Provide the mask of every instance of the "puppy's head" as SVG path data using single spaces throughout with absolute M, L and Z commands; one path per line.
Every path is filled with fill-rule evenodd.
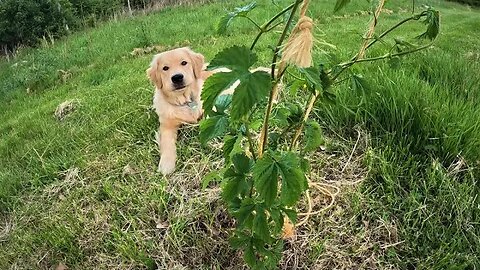
M 193 52 L 190 48 L 184 47 L 164 52 L 156 55 L 155 55 L 151 64 L 150 68 L 147 69 L 147 74 L 150 79 L 158 89 L 169 95 L 176 93 L 182 93 L 189 87 L 194 84 L 201 74 L 202 68 L 204 64 L 204 59 L 203 55 Z

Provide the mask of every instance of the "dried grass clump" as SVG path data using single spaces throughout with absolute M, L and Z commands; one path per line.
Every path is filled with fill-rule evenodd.
M 337 187 L 340 191 L 336 196 L 335 203 L 327 210 L 311 216 L 307 223 L 296 228 L 296 234 L 294 238 L 287 240 L 281 263 L 281 269 L 394 269 L 393 265 L 385 265 L 381 259 L 389 249 L 402 244 L 399 240 L 395 221 L 375 220 L 370 220 L 363 218 L 364 214 L 353 210 L 352 199 L 355 195 L 357 186 L 367 177 L 367 171 L 363 164 L 364 154 L 368 147 L 368 135 L 359 131 L 355 146 L 335 151 L 318 151 L 311 156 L 310 160 L 319 160 L 320 163 L 312 164 L 310 179 L 320 184 L 326 184 Z M 317 189 L 311 188 L 310 193 L 313 207 L 312 211 L 316 211 L 329 205 L 332 199 Z M 307 212 L 308 206 L 306 198 L 299 206 L 298 212 Z
M 66 119 L 71 113 L 75 111 L 80 104 L 81 103 L 77 100 L 67 100 L 58 105 L 54 113 L 55 118 L 60 121 L 62 121 Z

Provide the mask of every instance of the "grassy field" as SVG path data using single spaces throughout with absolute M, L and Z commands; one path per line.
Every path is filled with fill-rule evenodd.
M 175 174 L 165 178 L 155 172 L 159 157 L 154 138 L 158 120 L 151 107 L 153 89 L 146 77 L 145 71 L 154 52 L 131 55 L 133 49 L 157 45 L 164 49 L 187 45 L 211 59 L 221 49 L 234 44 L 249 45 L 256 33 L 246 20 L 235 21 L 227 36 L 215 36 L 215 25 L 222 13 L 247 1 L 222 1 L 215 4 L 167 9 L 147 15 L 105 23 L 97 28 L 83 31 L 37 49 L 23 49 L 12 61 L 0 60 L 0 269 L 51 269 L 62 263 L 72 269 L 244 269 L 241 254 L 230 249 L 227 239 L 233 225 L 219 198 L 219 186 L 214 184 L 202 190 L 202 178 L 211 171 L 222 167 L 222 149 L 217 143 L 202 147 L 198 141 L 198 127 L 183 127 L 179 136 L 179 160 Z M 480 111 L 480 11 L 449 2 L 421 0 L 418 4 L 429 4 L 440 10 L 442 26 L 439 39 L 433 48 L 404 58 L 399 68 L 392 68 L 384 61 L 355 67 L 369 82 L 369 89 L 354 91 L 346 84 L 335 88 L 338 101 L 336 105 L 320 105 L 313 111 L 327 134 L 327 144 L 312 156 L 313 166 L 311 180 L 336 185 L 340 190 L 335 205 L 327 211 L 314 217 L 298 231 L 297 239 L 286 242 L 281 269 L 478 269 L 480 265 Z M 315 53 L 316 62 L 325 58 L 322 48 L 346 60 L 358 49 L 369 15 L 360 11 L 369 9 L 368 1 L 356 1 L 338 14 L 332 14 L 334 1 L 315 1 L 310 13 L 316 22 L 315 36 L 335 45 L 337 49 L 319 46 Z M 394 12 L 383 13 L 379 23 L 378 32 L 410 15 L 410 1 L 388 1 L 386 8 Z M 76 109 L 61 122 L 54 117 L 56 106 L 67 100 L 72 100 Z M 268 65 L 269 47 L 277 36 L 270 34 L 260 41 L 258 49 L 262 63 Z M 273 15 L 278 9 L 269 7 L 271 1 L 262 0 L 253 17 L 260 19 Z M 397 32 L 397 36 L 413 37 L 409 30 L 421 31 L 423 25 L 414 23 Z M 329 202 L 313 192 L 314 201 L 319 207 Z

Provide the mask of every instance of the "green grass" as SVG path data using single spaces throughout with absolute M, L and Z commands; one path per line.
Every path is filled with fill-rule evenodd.
M 0 63 L 0 268 L 49 268 L 63 262 L 72 269 L 178 268 L 207 269 L 243 268 L 240 255 L 229 247 L 227 239 L 233 224 L 219 200 L 217 185 L 202 191 L 201 178 L 209 172 L 222 167 L 219 145 L 201 146 L 198 142 L 198 127 L 185 127 L 180 132 L 178 171 L 171 177 L 163 178 L 155 172 L 159 156 L 154 141 L 157 119 L 150 107 L 153 89 L 144 74 L 153 54 L 135 57 L 129 54 L 136 47 L 159 45 L 169 48 L 187 45 L 211 59 L 221 49 L 234 44 L 248 44 L 256 34 L 246 20 L 235 21 L 227 36 L 215 36 L 214 26 L 221 13 L 240 4 L 219 2 L 215 4 L 167 9 L 144 16 L 108 22 L 94 29 L 89 29 L 37 49 L 23 49 L 13 61 Z M 346 84 L 336 87 L 337 105 L 319 104 L 314 111 L 328 135 L 327 150 L 315 153 L 313 181 L 333 180 L 343 190 L 334 208 L 316 217 L 300 231 L 298 239 L 287 244 L 282 266 L 287 269 L 302 267 L 331 269 L 335 268 L 470 269 L 480 266 L 480 211 L 479 202 L 480 128 L 480 35 L 480 11 L 444 1 L 420 1 L 433 5 L 441 11 L 442 27 L 439 39 L 432 49 L 403 58 L 401 66 L 393 70 L 384 62 L 358 65 L 354 70 L 364 75 L 371 86 L 362 92 L 352 91 Z M 336 45 L 338 50 L 323 48 L 345 59 L 357 51 L 369 15 L 355 12 L 369 8 L 367 1 L 358 1 L 334 17 L 331 11 L 334 3 L 323 1 L 312 6 L 311 15 L 316 21 L 316 36 Z M 393 14 L 382 14 L 378 32 L 409 15 L 409 0 L 386 4 Z M 58 104 L 71 99 L 78 100 L 78 107 L 62 122 L 52 116 Z M 276 37 L 270 34 L 258 44 L 261 64 L 267 65 L 270 58 L 268 46 Z M 254 14 L 255 19 L 265 18 L 276 13 L 264 0 Z M 396 33 L 404 37 L 413 36 L 407 30 L 421 30 L 421 24 L 412 24 Z M 353 158 L 348 160 L 358 136 L 356 130 L 360 136 Z M 316 50 L 315 60 L 325 59 L 325 55 Z M 357 179 L 364 179 L 360 184 L 350 185 Z

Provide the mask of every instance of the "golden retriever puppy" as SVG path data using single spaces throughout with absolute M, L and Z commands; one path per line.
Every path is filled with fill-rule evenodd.
M 177 131 L 180 126 L 185 123 L 197 123 L 203 114 L 202 107 L 202 103 L 200 99 L 201 90 L 205 79 L 213 72 L 203 71 L 204 63 L 204 59 L 203 55 L 194 52 L 190 49 L 185 47 L 168 51 L 155 55 L 150 67 L 146 70 L 148 76 L 155 86 L 155 92 L 153 100 L 153 104 L 159 119 L 160 124 L 157 139 L 161 155 L 158 167 L 158 171 L 165 175 L 173 172 L 175 168 L 176 158 L 176 147 Z

